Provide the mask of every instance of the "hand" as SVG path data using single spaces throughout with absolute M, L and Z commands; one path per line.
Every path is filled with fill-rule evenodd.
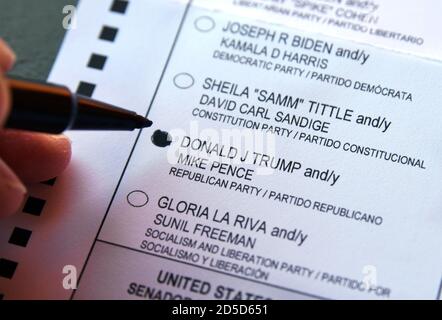
M 71 147 L 70 142 L 64 135 L 51 135 L 21 131 L 2 129 L 10 108 L 10 98 L 4 73 L 11 68 L 15 60 L 15 55 L 2 39 L 0 39 L 0 218 L 14 213 L 19 210 L 25 198 L 27 191 L 25 184 L 38 182 L 47 180 L 57 176 L 64 170 L 70 161 L 71 153 Z

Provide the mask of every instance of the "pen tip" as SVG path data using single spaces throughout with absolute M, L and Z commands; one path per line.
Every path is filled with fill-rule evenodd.
M 138 128 L 144 128 L 152 126 L 153 122 L 150 120 L 142 116 L 138 115 L 137 117 L 138 123 Z

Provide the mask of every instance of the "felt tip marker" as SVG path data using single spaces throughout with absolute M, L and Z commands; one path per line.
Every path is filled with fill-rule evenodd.
M 11 94 L 11 109 L 5 124 L 5 128 L 16 129 L 57 134 L 67 130 L 131 130 L 144 128 L 152 126 L 152 121 L 132 111 L 101 102 L 73 93 L 66 87 L 54 84 L 11 78 L 6 78 Z

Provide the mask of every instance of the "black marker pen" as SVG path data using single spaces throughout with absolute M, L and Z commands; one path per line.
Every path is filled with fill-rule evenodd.
M 11 110 L 8 118 L 5 124 L 5 128 L 17 129 L 49 133 L 61 133 L 66 130 L 133 130 L 139 128 L 150 127 L 153 123 L 144 117 L 134 112 L 103 103 L 72 93 L 67 87 L 51 84 L 18 79 L 7 78 L 11 93 Z

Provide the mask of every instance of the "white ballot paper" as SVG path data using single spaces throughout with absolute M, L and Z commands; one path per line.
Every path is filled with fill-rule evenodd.
M 268 15 L 266 21 L 254 18 L 245 5 L 254 1 L 234 1 L 222 11 L 223 1 L 213 1 L 213 8 L 205 1 L 130 1 L 123 5 L 108 1 L 80 1 L 75 29 L 69 30 L 49 79 L 69 86 L 72 90 L 147 115 L 155 125 L 140 132 L 68 132 L 73 144 L 73 158 L 68 170 L 51 184 L 34 185 L 21 213 L 0 223 L 0 293 L 4 298 L 107 299 L 440 299 L 442 271 L 442 64 L 387 49 L 374 41 L 368 45 L 310 31 L 308 27 L 286 25 L 276 16 Z M 22 246 L 11 244 L 10 236 L 18 227 L 33 232 Z M 167 147 L 158 147 L 167 133 L 173 142 Z M 245 6 L 237 13 L 230 7 L 241 3 Z M 332 5 L 342 1 L 315 1 Z M 388 1 L 374 1 L 382 7 Z M 261 1 L 277 4 L 285 1 Z

